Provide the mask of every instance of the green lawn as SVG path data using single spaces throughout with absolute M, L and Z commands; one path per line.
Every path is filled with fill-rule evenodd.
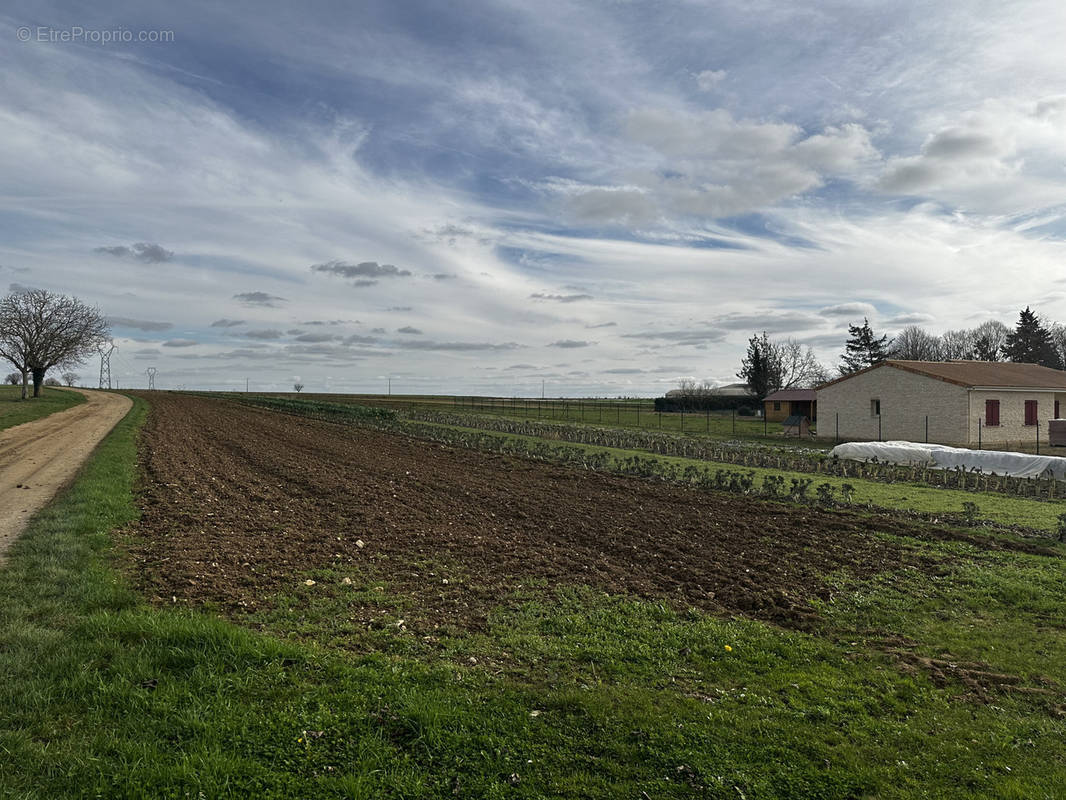
M 725 619 L 583 588 L 527 584 L 515 595 L 501 599 L 482 631 L 421 631 L 400 624 L 411 602 L 390 587 L 388 574 L 324 572 L 293 576 L 293 590 L 248 622 L 262 630 L 243 628 L 204 613 L 148 605 L 130 590 L 109 531 L 134 520 L 135 436 L 146 405 L 139 401 L 105 442 L 68 493 L 35 518 L 0 572 L 0 796 L 27 798 L 305 798 L 873 798 L 948 797 L 1050 798 L 1066 796 L 1066 744 L 1060 714 L 1066 682 L 1064 559 L 981 550 L 959 543 L 907 543 L 943 567 L 932 582 L 926 573 L 883 574 L 862 583 L 845 575 L 829 576 L 836 589 L 814 633 L 796 633 L 746 619 Z M 979 697 L 953 677 L 940 687 L 885 643 L 890 636 L 916 657 L 978 660 L 1015 682 Z M 371 606 L 389 623 L 368 629 L 353 622 L 353 609 Z
M 85 396 L 72 390 L 43 387 L 39 398 L 31 398 L 25 401 L 21 400 L 21 386 L 4 385 L 0 387 L 0 430 L 31 421 L 85 402 Z

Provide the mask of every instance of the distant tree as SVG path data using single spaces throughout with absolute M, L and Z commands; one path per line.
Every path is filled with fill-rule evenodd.
M 1059 323 L 1051 323 L 1048 327 L 1052 342 L 1061 363 L 1066 367 L 1066 325 Z
M 13 372 L 4 377 L 4 383 L 11 385 L 17 385 L 22 382 L 22 377 L 20 373 L 16 372 Z
M 1015 329 L 1007 334 L 1003 353 L 1010 362 L 1033 363 L 1056 369 L 1062 369 L 1063 364 L 1053 343 L 1050 331 L 1043 325 L 1034 312 L 1027 306 L 1021 313 Z
M 946 331 L 940 338 L 941 360 L 947 361 L 958 360 L 973 360 L 975 355 L 974 336 L 973 331 L 962 329 Z
M 764 331 L 749 338 L 748 349 L 737 376 L 743 379 L 751 388 L 752 394 L 760 399 L 780 389 L 795 388 L 809 388 L 825 382 L 829 379 L 828 371 L 818 361 L 812 349 L 790 338 L 772 341 Z
M 73 297 L 55 294 L 45 290 L 32 290 L 21 292 L 13 292 L 0 300 L 0 355 L 14 365 L 23 377 L 23 398 L 27 388 L 26 379 L 28 374 L 32 375 L 34 387 L 33 396 L 38 397 L 47 371 L 55 367 L 71 366 L 83 362 L 109 334 L 109 326 L 97 309 L 90 307 Z
M 1006 338 L 1009 332 L 1009 328 L 998 320 L 989 320 L 971 330 L 973 345 L 974 359 L 982 361 L 995 362 L 1003 361 L 1004 356 L 1003 352 L 1006 342 Z
M 780 389 L 799 388 L 811 388 L 828 381 L 830 377 L 828 371 L 818 360 L 810 347 L 803 347 L 798 341 L 788 338 L 782 341 L 770 341 L 770 360 L 776 367 Z
M 67 387 L 71 387 L 78 381 L 79 375 L 75 373 L 68 371 L 62 375 L 63 380 Z
M 295 382 L 293 386 L 295 392 L 300 393 L 304 387 L 304 384 L 299 382 Z
M 60 387 L 63 385 L 61 381 L 53 377 L 49 377 L 44 380 L 44 386 L 49 387 Z
M 942 361 L 940 338 L 928 332 L 919 326 L 913 325 L 905 328 L 895 337 L 890 357 L 904 360 L 925 361 Z
M 781 387 L 781 370 L 773 347 L 766 333 L 760 335 L 753 335 L 749 340 L 747 352 L 742 360 L 741 369 L 737 374 L 749 387 L 754 396 L 761 399 Z
M 846 344 L 839 369 L 842 376 L 867 368 L 883 361 L 887 358 L 893 344 L 886 334 L 878 338 L 869 325 L 868 319 L 864 318 L 864 322 L 861 326 L 849 325 L 849 337 Z

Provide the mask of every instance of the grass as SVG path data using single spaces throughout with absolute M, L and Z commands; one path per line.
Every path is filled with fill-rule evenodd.
M 194 611 L 149 606 L 128 587 L 108 531 L 134 521 L 135 436 L 147 408 L 139 401 L 109 437 L 67 493 L 34 519 L 0 574 L 0 797 L 606 798 L 852 798 L 961 797 L 1048 798 L 1066 795 L 1066 741 L 1048 698 L 1005 692 L 991 703 L 971 703 L 960 684 L 937 688 L 924 674 L 904 672 L 876 641 L 885 632 L 912 638 L 918 650 L 939 653 L 947 646 L 1024 677 L 1041 673 L 1063 688 L 1063 559 L 981 551 L 960 544 L 914 544 L 950 567 L 931 585 L 917 574 L 885 575 L 861 584 L 841 574 L 817 635 L 789 632 L 746 619 L 725 619 L 583 588 L 531 584 L 500 602 L 482 631 L 422 630 L 395 624 L 411 611 L 409 599 L 390 590 L 388 575 L 323 572 L 293 576 L 293 589 L 252 620 L 261 633 Z M 353 622 L 354 609 L 371 605 L 387 623 L 368 628 Z
M 0 430 L 44 417 L 57 411 L 61 411 L 84 402 L 86 398 L 78 392 L 42 386 L 40 397 L 21 401 L 21 386 L 2 385 L 0 389 Z

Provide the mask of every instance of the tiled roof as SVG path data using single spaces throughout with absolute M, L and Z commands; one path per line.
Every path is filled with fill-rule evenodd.
M 1028 363 L 969 361 L 930 362 L 889 359 L 875 366 L 841 377 L 822 386 L 828 386 L 848 379 L 864 372 L 884 366 L 888 366 L 966 387 L 1057 389 L 1066 391 L 1066 372 Z

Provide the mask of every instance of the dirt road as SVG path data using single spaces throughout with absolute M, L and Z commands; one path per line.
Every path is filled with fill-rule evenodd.
M 0 564 L 4 560 L 7 549 L 23 530 L 31 517 L 69 483 L 88 456 L 119 420 L 123 418 L 133 403 L 126 397 L 111 393 L 78 389 L 88 398 L 86 403 L 0 432 Z

